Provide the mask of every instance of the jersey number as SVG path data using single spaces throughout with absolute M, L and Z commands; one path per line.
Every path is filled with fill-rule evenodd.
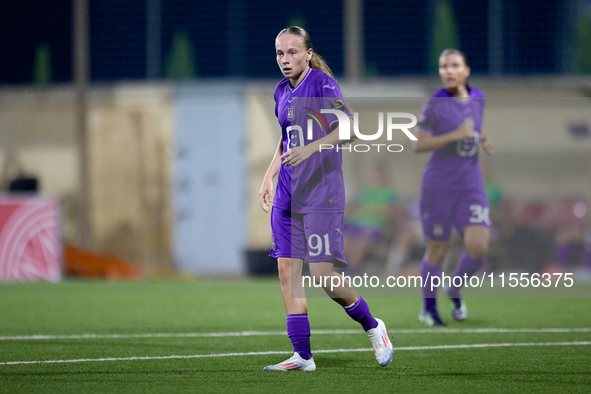
M 471 212 L 471 216 L 469 219 L 470 223 L 480 223 L 484 222 L 489 225 L 491 225 L 489 214 L 489 207 L 483 207 L 476 204 L 468 206 Z
M 312 257 L 320 255 L 324 250 L 324 255 L 331 255 L 330 251 L 329 234 L 323 234 L 324 242 L 323 244 L 322 239 L 318 234 L 313 234 L 309 236 L 308 241 L 309 255 Z

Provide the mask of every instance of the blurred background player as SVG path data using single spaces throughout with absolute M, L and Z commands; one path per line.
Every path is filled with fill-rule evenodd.
M 554 237 L 554 250 L 557 265 L 551 265 L 545 268 L 544 272 L 571 272 L 575 271 L 575 280 L 582 282 L 591 282 L 591 229 L 589 225 L 588 214 L 588 208 L 584 201 L 576 200 L 557 205 L 557 228 Z M 576 259 L 581 261 L 580 266 L 574 265 Z
M 437 310 L 436 303 L 437 288 L 431 290 L 430 277 L 441 276 L 443 263 L 448 249 L 452 225 L 462 237 L 465 249 L 459 259 L 453 276 L 472 276 L 484 263 L 490 240 L 490 229 L 489 206 L 478 158 L 478 149 L 480 144 L 488 155 L 493 153 L 493 147 L 482 127 L 484 104 L 484 94 L 479 90 L 468 86 L 467 79 L 470 74 L 470 68 L 463 53 L 456 49 L 445 49 L 439 57 L 439 74 L 444 87 L 433 94 L 431 98 L 424 104 L 420 114 L 415 152 L 433 152 L 423 170 L 420 197 L 420 207 L 423 232 L 426 242 L 426 250 L 420 269 L 424 284 L 422 291 L 425 305 L 419 315 L 420 321 L 427 325 L 444 325 Z M 467 309 L 460 296 L 460 287 L 451 286 L 448 290 L 448 295 L 453 301 L 452 315 L 455 320 L 461 321 L 467 318 Z
M 304 260 L 308 260 L 310 272 L 315 281 L 338 276 L 334 269 L 335 264 L 346 267 L 343 244 L 344 211 L 345 205 L 344 184 L 342 170 L 342 152 L 335 149 L 319 151 L 320 144 L 338 145 L 347 141 L 338 140 L 338 118 L 334 115 L 326 114 L 326 129 L 314 126 L 312 139 L 294 120 L 301 116 L 298 109 L 304 109 L 320 115 L 321 109 L 338 109 L 350 115 L 342 97 L 339 87 L 332 77 L 330 70 L 321 57 L 313 51 L 310 37 L 303 28 L 292 26 L 281 31 L 275 41 L 277 62 L 285 78 L 278 83 L 275 90 L 275 113 L 282 128 L 282 135 L 259 192 L 260 205 L 265 212 L 269 212 L 269 203 L 273 203 L 271 218 L 273 246 L 270 256 L 278 259 L 278 268 L 284 304 L 287 316 L 287 332 L 293 346 L 294 355 L 286 361 L 265 367 L 265 370 L 298 370 L 312 371 L 316 369 L 310 346 L 310 330 L 307 301 L 301 277 Z M 343 283 L 339 287 L 331 289 L 321 280 L 325 292 L 345 309 L 350 317 L 361 324 L 370 337 L 376 358 L 383 367 L 392 359 L 393 348 L 382 321 L 373 317 L 366 302 L 360 298 L 354 288 Z M 273 179 L 278 174 L 277 190 L 274 196 Z
M 387 251 L 386 263 L 383 270 L 383 276 L 393 276 L 400 275 L 404 276 L 413 275 L 418 275 L 418 269 L 413 265 L 408 265 L 405 270 L 403 266 L 410 261 L 418 254 L 422 256 L 424 253 L 424 238 L 423 240 L 420 218 L 420 212 L 418 198 L 413 197 L 404 202 L 402 209 L 397 210 L 395 225 L 395 235 Z
M 362 188 L 355 199 L 349 206 L 351 210 L 348 215 L 345 233 L 345 246 L 346 257 L 352 271 L 361 273 L 364 269 L 367 257 L 371 250 L 378 244 L 389 244 L 392 240 L 392 225 L 396 211 L 395 205 L 398 200 L 398 193 L 387 181 L 386 171 L 383 165 L 378 164 L 373 169 L 370 185 Z
M 500 270 L 502 265 L 507 262 L 505 246 L 506 239 L 508 235 L 510 226 L 510 222 L 504 195 L 503 188 L 494 175 L 494 170 L 491 163 L 481 162 L 482 173 L 485 185 L 485 189 L 489 203 L 489 216 L 491 224 L 491 237 L 487 255 L 487 266 L 494 270 Z

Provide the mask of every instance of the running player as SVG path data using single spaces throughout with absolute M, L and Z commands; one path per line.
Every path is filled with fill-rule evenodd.
M 282 294 L 287 317 L 287 332 L 293 346 L 294 355 L 286 361 L 265 367 L 264 370 L 297 370 L 314 371 L 316 367 L 311 352 L 307 302 L 301 276 L 304 260 L 308 262 L 311 275 L 315 281 L 321 280 L 326 293 L 343 307 L 350 317 L 361 324 L 371 340 L 377 361 L 383 366 L 391 362 L 393 347 L 388 337 L 384 323 L 372 316 L 367 304 L 350 284 L 342 284 L 331 291 L 330 278 L 338 276 L 333 266 L 346 266 L 343 247 L 343 229 L 345 200 L 341 152 L 333 148 L 319 151 L 320 144 L 337 146 L 348 141 L 339 140 L 339 121 L 335 114 L 322 114 L 322 109 L 343 111 L 350 117 L 339 87 L 332 77 L 330 70 L 321 57 L 313 51 L 310 37 L 304 29 L 294 26 L 281 30 L 275 41 L 277 62 L 285 78 L 275 88 L 275 112 L 282 129 L 282 135 L 259 192 L 260 205 L 266 213 L 272 201 L 271 220 L 273 246 L 270 256 L 277 258 Z M 278 174 L 277 190 L 274 194 L 273 179 Z M 313 118 L 319 121 L 305 122 Z M 325 288 L 327 277 L 329 286 Z
M 432 291 L 429 277 L 441 276 L 444 259 L 448 248 L 452 225 L 462 237 L 465 248 L 452 276 L 470 277 L 483 265 L 490 241 L 490 228 L 489 207 L 478 157 L 479 144 L 487 154 L 493 154 L 493 146 L 482 127 L 484 104 L 484 94 L 479 90 L 468 86 L 467 79 L 470 74 L 465 55 L 457 49 L 445 49 L 439 58 L 439 74 L 444 87 L 433 94 L 431 98 L 424 104 L 420 114 L 415 152 L 433 152 L 424 168 L 421 182 L 420 207 L 423 232 L 426 242 L 426 250 L 420 269 L 424 284 L 422 289 L 424 306 L 419 316 L 419 320 L 427 325 L 444 325 L 436 308 L 436 288 Z M 452 317 L 459 322 L 467 318 L 467 309 L 460 296 L 460 287 L 451 286 L 446 290 L 453 303 Z

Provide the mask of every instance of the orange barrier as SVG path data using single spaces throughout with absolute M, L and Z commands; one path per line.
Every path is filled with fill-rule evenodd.
M 142 267 L 120 258 L 101 254 L 91 251 L 69 246 L 64 247 L 64 253 L 66 274 L 70 276 L 97 278 L 105 278 L 111 280 L 144 279 L 145 273 Z

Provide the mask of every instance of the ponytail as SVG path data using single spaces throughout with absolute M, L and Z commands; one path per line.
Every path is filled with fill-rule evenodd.
M 321 71 L 327 74 L 333 78 L 334 80 L 334 77 L 331 70 L 327 64 L 323 57 L 316 53 L 313 53 L 312 57 L 310 61 L 309 66 L 314 69 Z

